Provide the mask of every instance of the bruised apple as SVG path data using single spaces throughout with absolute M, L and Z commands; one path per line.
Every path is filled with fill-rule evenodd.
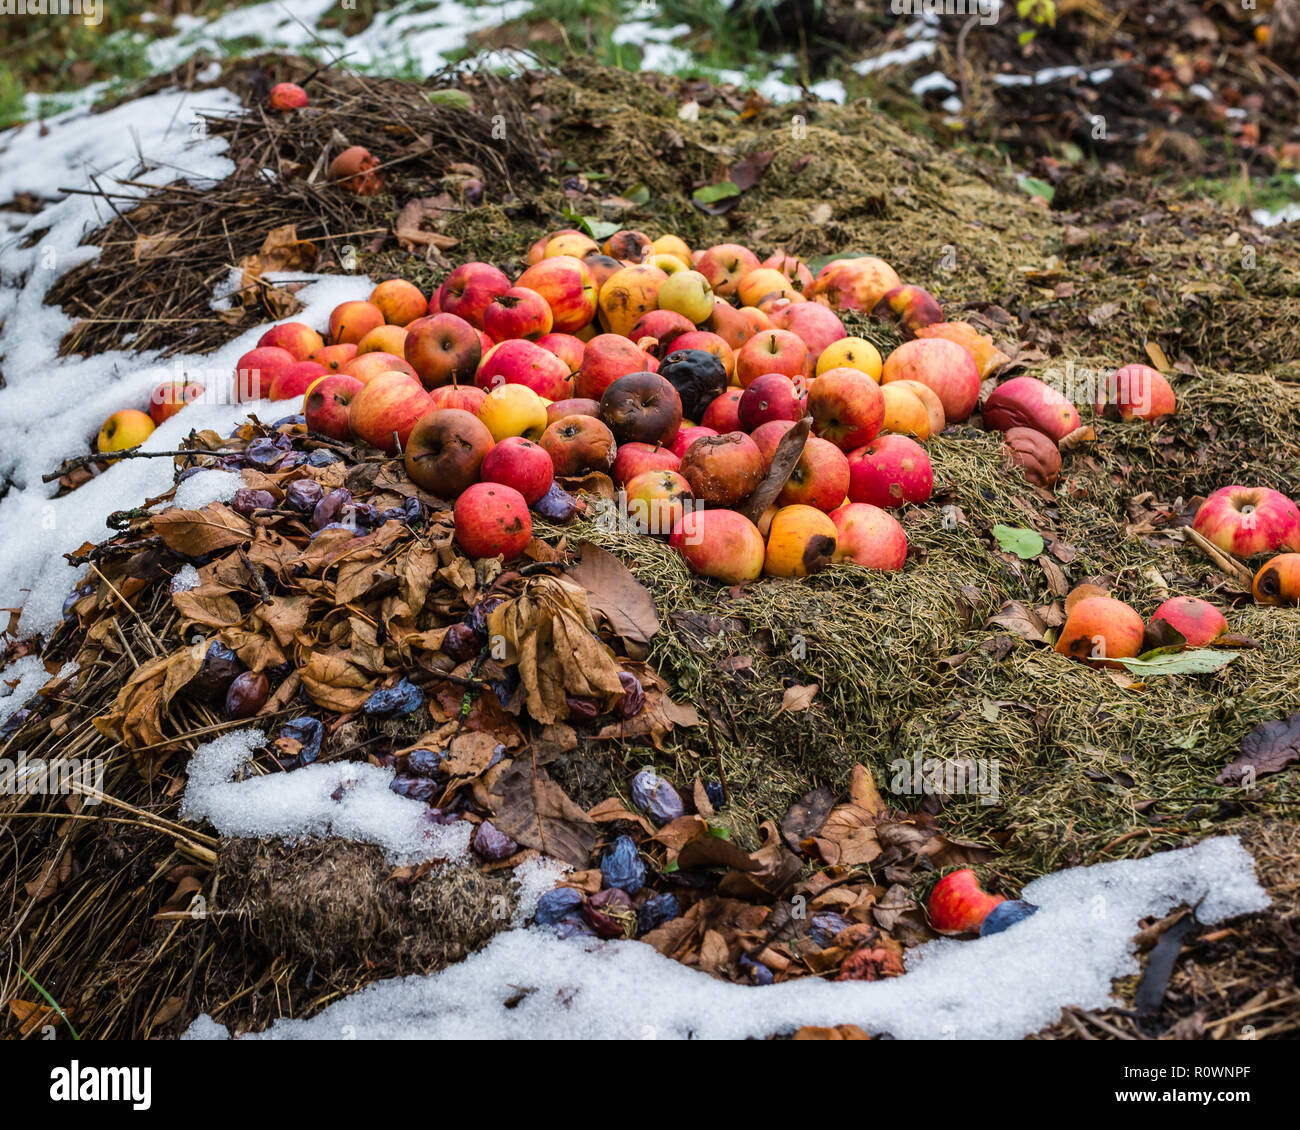
M 522 436 L 538 442 L 548 427 L 546 403 L 533 390 L 524 385 L 510 384 L 496 387 L 486 394 L 476 413 L 488 428 L 496 442 L 500 442 L 510 436 Z
M 693 573 L 715 579 L 730 585 L 744 584 L 755 580 L 762 574 L 766 549 L 762 535 L 749 519 L 735 511 L 724 509 L 706 510 L 691 507 L 672 528 L 669 545 L 680 552 Z
M 937 301 L 921 287 L 909 284 L 893 288 L 884 294 L 873 310 L 874 316 L 893 319 L 908 337 L 915 335 L 920 328 L 944 321 L 944 315 Z
M 753 440 L 742 432 L 734 431 L 724 435 L 701 437 L 693 442 L 683 455 L 679 470 L 690 484 L 695 496 L 703 501 L 719 506 L 730 506 L 748 497 L 757 487 L 763 476 L 762 456 Z
M 553 319 L 552 310 L 544 298 L 535 291 L 522 286 L 516 286 L 491 300 L 483 314 L 483 329 L 495 343 L 515 339 L 537 340 L 552 331 Z
M 518 491 L 506 485 L 481 481 L 470 486 L 457 498 L 453 513 L 456 541 L 468 556 L 475 559 L 501 556 L 508 560 L 520 555 L 532 538 L 532 522 L 527 503 Z
M 1220 610 L 1205 600 L 1186 596 L 1167 599 L 1152 613 L 1151 622 L 1165 621 L 1184 637 L 1188 647 L 1197 648 L 1206 646 L 1228 631 L 1228 623 Z
M 823 298 L 833 310 L 856 310 L 869 314 L 887 292 L 901 285 L 901 281 L 893 268 L 879 258 L 867 256 L 847 259 L 833 260 L 820 270 L 807 292 L 809 298 Z
M 770 373 L 757 377 L 745 390 L 732 390 L 741 392 L 737 405 L 737 422 L 740 429 L 751 433 L 761 425 L 776 420 L 798 421 L 803 415 L 802 396 L 788 376 L 776 373 Z M 716 427 L 709 419 L 706 411 L 705 422 Z
M 1300 553 L 1279 554 L 1265 564 L 1255 576 L 1252 588 L 1255 601 L 1260 604 L 1273 605 L 1300 605 Z
M 1062 463 L 1059 447 L 1055 441 L 1037 429 L 1026 427 L 1011 427 L 1004 434 L 1007 455 L 1011 462 L 1020 465 L 1030 482 L 1050 490 L 1056 483 Z
M 869 504 L 852 502 L 831 511 L 829 515 L 837 530 L 837 545 L 834 557 L 834 562 L 847 562 L 875 569 L 897 571 L 903 568 L 907 554 L 908 542 L 902 525 L 885 510 Z
M 920 400 L 927 413 L 930 436 L 938 436 L 946 426 L 946 415 L 941 401 L 936 393 L 928 386 L 917 381 L 907 380 L 892 381 L 889 387 L 909 390 Z
M 472 413 L 456 409 L 443 409 L 430 412 L 421 417 L 411 432 L 403 453 L 407 476 L 423 489 L 440 498 L 454 499 L 465 489 L 478 480 L 484 459 L 493 450 L 493 439 L 485 425 Z
M 601 414 L 601 405 L 599 401 L 586 398 L 575 397 L 553 402 L 545 405 L 548 424 L 569 415 L 587 415 L 600 418 Z
M 1069 610 L 1055 647 L 1059 654 L 1098 666 L 1122 668 L 1119 659 L 1134 658 L 1140 654 L 1145 632 L 1145 626 L 1140 615 L 1124 602 L 1105 596 L 1090 596 L 1079 601 Z
M 1077 410 L 1063 394 L 1036 378 L 1026 376 L 1013 378 L 1000 385 L 988 396 L 983 409 L 983 418 L 986 426 L 1004 433 L 1013 427 L 1028 427 L 1036 429 L 1058 443 L 1065 436 L 1079 427 L 1080 421 Z
M 640 372 L 620 377 L 607 388 L 601 399 L 601 416 L 619 443 L 635 442 L 655 444 L 669 444 L 676 436 L 682 420 L 681 400 L 674 386 L 656 373 Z
M 575 415 L 563 418 L 547 426 L 539 442 L 541 446 L 551 457 L 556 477 L 569 477 L 581 475 L 591 471 L 608 472 L 612 467 L 616 452 L 615 437 L 603 421 L 589 416 Z
M 804 577 L 819 571 L 831 563 L 837 547 L 838 533 L 834 522 L 822 510 L 806 505 L 784 505 L 773 516 L 768 534 L 764 565 L 764 572 L 771 576 L 788 577 Z
M 444 281 L 439 292 L 440 312 L 456 315 L 478 330 L 483 328 L 483 314 L 493 299 L 511 290 L 511 283 L 505 274 L 496 267 L 484 262 L 468 262 L 455 268 Z
M 601 323 L 607 332 L 626 336 L 641 317 L 656 308 L 659 289 L 668 277 L 667 272 L 645 263 L 618 270 L 601 288 L 598 300 Z
M 345 343 L 334 345 L 328 345 L 312 353 L 308 359 L 318 363 L 335 372 L 339 371 L 357 356 L 357 347 L 355 343 Z

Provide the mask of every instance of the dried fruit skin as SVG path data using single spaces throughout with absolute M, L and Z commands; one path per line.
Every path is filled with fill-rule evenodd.
M 558 887 L 540 896 L 535 913 L 535 922 L 539 925 L 556 925 L 568 916 L 578 913 L 585 902 L 585 895 L 574 887 Z
M 471 845 L 474 851 L 483 858 L 490 860 L 500 860 L 508 857 L 519 850 L 517 842 L 494 826 L 491 822 L 484 820 L 477 828 L 472 838 Z
M 636 844 L 629 836 L 622 835 L 602 854 L 600 865 L 602 879 L 606 888 L 615 888 L 634 896 L 643 888 L 645 880 L 645 867 Z
M 680 915 L 680 905 L 676 896 L 670 893 L 657 893 L 649 896 L 638 911 L 638 934 L 644 934 L 673 919 Z
M 256 714 L 265 703 L 269 695 L 270 686 L 266 675 L 260 672 L 245 671 L 231 682 L 226 695 L 226 713 L 228 718 L 235 720 L 247 718 Z
M 999 904 L 991 910 L 980 927 L 979 934 L 983 937 L 1002 932 L 1036 913 L 1039 907 L 1023 900 L 1009 900 Z
M 376 691 L 363 703 L 363 711 L 368 715 L 407 715 L 422 707 L 424 700 L 423 691 L 403 677 L 395 686 Z
M 634 776 L 631 787 L 631 793 L 634 804 L 648 813 L 656 823 L 665 824 L 684 814 L 683 801 L 673 785 L 650 769 L 643 769 Z
M 621 889 L 614 887 L 602 890 L 587 900 L 583 907 L 583 916 L 597 935 L 603 938 L 630 938 L 635 935 L 637 920 L 636 911 L 628 894 Z
M 618 701 L 615 709 L 621 718 L 628 719 L 634 717 L 641 712 L 645 704 L 645 693 L 639 680 L 629 672 L 620 671 L 619 680 L 624 689 L 624 693 Z
M 231 508 L 245 517 L 251 516 L 257 510 L 273 509 L 275 505 L 275 497 L 265 490 L 246 488 L 240 488 L 235 494 L 231 504 Z

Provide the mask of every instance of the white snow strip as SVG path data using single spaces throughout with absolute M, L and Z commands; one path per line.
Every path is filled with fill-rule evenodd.
M 244 729 L 225 734 L 197 748 L 187 767 L 187 782 L 181 808 L 182 819 L 210 822 L 222 836 L 295 839 L 333 836 L 380 846 L 393 863 L 411 863 L 427 860 L 459 861 L 466 858 L 472 827 L 465 820 L 442 826 L 425 820 L 428 804 L 395 794 L 389 787 L 396 773 L 364 762 L 316 763 L 290 771 L 238 779 L 256 748 L 265 743 L 266 735 L 258 729 Z
M 539 900 L 546 893 L 556 887 L 573 869 L 560 861 L 544 855 L 530 858 L 513 869 L 513 878 L 518 887 L 518 902 L 510 925 L 520 927 L 535 914 Z
M 905 976 L 884 981 L 832 983 L 812 978 L 761 988 L 723 983 L 674 962 L 639 942 L 561 941 L 544 928 L 505 932 L 477 954 L 437 974 L 382 981 L 340 1001 L 310 1020 L 281 1020 L 249 1039 L 334 1039 L 345 1033 L 359 1039 L 740 1039 L 790 1031 L 802 1025 L 858 1024 L 869 1032 L 909 1039 L 1016 1039 L 1056 1021 L 1063 1007 L 1102 1008 L 1112 1003 L 1111 982 L 1139 970 L 1132 939 L 1140 918 L 1199 902 L 1198 918 L 1207 923 L 1265 908 L 1269 900 L 1255 879 L 1252 858 L 1235 838 L 1219 838 L 1149 857 L 1060 872 L 1029 883 L 1022 896 L 1042 907 L 1038 913 L 999 935 L 972 941 L 943 939 L 912 952 Z M 219 1038 L 225 1030 L 204 1015 L 191 1026 L 185 1038 Z M 528 994 L 513 1007 L 505 1007 L 523 988 Z

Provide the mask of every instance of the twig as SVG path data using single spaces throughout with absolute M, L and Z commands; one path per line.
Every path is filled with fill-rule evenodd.
M 43 475 L 42 482 L 56 481 L 73 470 L 99 462 L 115 462 L 120 459 L 190 456 L 194 457 L 205 454 L 218 455 L 220 451 L 206 451 L 195 449 L 160 451 L 143 451 L 139 446 L 108 454 L 98 452 L 76 457 L 65 461 L 60 470 Z

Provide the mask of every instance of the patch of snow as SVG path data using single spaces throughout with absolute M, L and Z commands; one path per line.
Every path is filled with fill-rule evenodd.
M 428 804 L 395 794 L 389 787 L 396 772 L 363 762 L 314 763 L 295 770 L 238 779 L 256 749 L 266 741 L 266 734 L 254 728 L 229 732 L 197 748 L 189 762 L 181 809 L 182 819 L 210 822 L 223 837 L 275 837 L 291 841 L 310 836 L 335 836 L 380 846 L 393 863 L 411 863 L 425 860 L 458 861 L 466 858 L 472 826 L 465 820 L 442 826 L 427 821 Z
M 38 655 L 28 655 L 17 659 L 0 671 L 0 723 L 5 722 L 28 702 L 51 677 Z
M 866 58 L 852 64 L 851 69 L 859 75 L 868 75 L 892 66 L 905 67 L 933 55 L 937 48 L 937 43 L 932 33 L 930 37 L 915 39 L 905 47 L 888 50 L 878 55 Z M 924 29 L 925 25 L 916 25 Z
M 946 75 L 939 71 L 934 71 L 918 79 L 911 84 L 911 94 L 919 97 L 933 90 L 948 92 L 957 91 L 957 86 Z
M 187 591 L 191 591 L 200 585 L 201 579 L 196 568 L 192 565 L 186 564 L 174 575 L 170 583 L 169 590 L 173 593 Z
M 331 1039 L 347 1028 L 356 1039 L 495 1039 L 760 1038 L 808 1024 L 828 1026 L 846 1023 L 908 1039 L 1017 1039 L 1057 1020 L 1063 1007 L 1102 1008 L 1112 1003 L 1111 981 L 1138 972 L 1133 940 L 1139 918 L 1199 902 L 1198 918 L 1207 923 L 1265 908 L 1269 900 L 1255 878 L 1252 858 L 1236 838 L 1215 838 L 1185 849 L 1059 872 L 1027 884 L 1022 896 L 1040 906 L 1040 912 L 1002 933 L 970 942 L 943 938 L 910 952 L 906 976 L 882 981 L 835 983 L 809 978 L 764 988 L 727 984 L 674 962 L 642 943 L 559 939 L 545 928 L 504 932 L 482 951 L 439 973 L 382 981 L 343 999 L 309 1020 L 283 1019 L 247 1039 Z M 186 1033 L 192 1038 L 221 1036 L 223 1027 L 202 1016 Z
M 230 502 L 242 485 L 242 477 L 236 472 L 214 469 L 204 469 L 191 476 L 178 485 L 173 499 L 175 507 L 186 510 L 200 509 L 212 502 Z
M 543 895 L 558 885 L 573 870 L 570 866 L 544 854 L 528 859 L 513 869 L 513 878 L 518 887 L 518 903 L 510 925 L 520 927 L 535 914 L 538 902 Z

